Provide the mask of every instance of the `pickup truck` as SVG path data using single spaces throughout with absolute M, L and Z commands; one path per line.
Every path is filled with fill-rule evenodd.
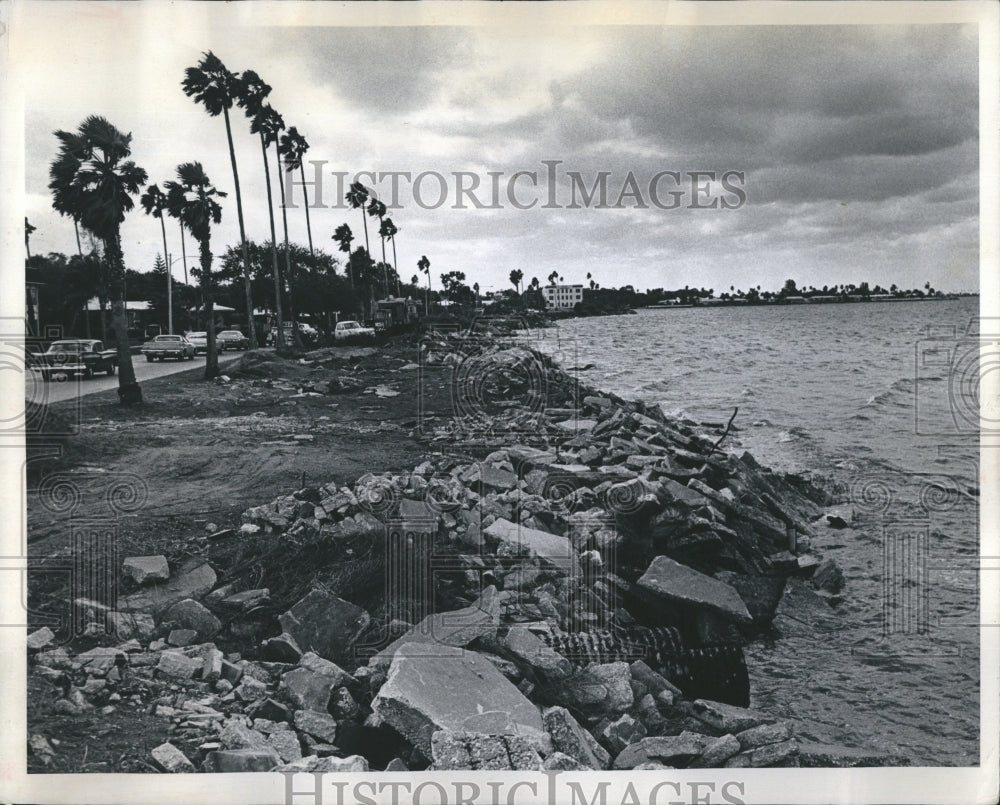
M 113 375 L 117 367 L 118 358 L 116 349 L 105 349 L 102 341 L 89 339 L 57 340 L 49 346 L 46 352 L 37 356 L 31 368 L 42 373 L 44 380 L 48 381 L 54 378 L 63 379 L 71 375 L 82 375 L 89 378 L 96 372 L 104 372 L 109 375 Z
M 162 361 L 169 357 L 177 360 L 194 359 L 195 355 L 195 346 L 184 337 L 179 335 L 159 335 L 142 345 L 141 351 L 145 356 L 148 363 L 158 359 Z

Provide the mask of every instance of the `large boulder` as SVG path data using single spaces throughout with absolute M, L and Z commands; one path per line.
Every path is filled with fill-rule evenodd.
M 127 557 L 123 563 L 124 574 L 137 584 L 143 584 L 149 581 L 163 581 L 169 578 L 169 567 L 166 557 L 162 555 L 141 556 Z
M 634 701 L 629 665 L 623 661 L 603 664 L 592 664 L 583 669 L 578 670 L 571 676 L 560 681 L 552 694 L 562 703 L 588 716 L 606 716 L 614 718 L 631 707 Z
M 426 643 L 403 644 L 396 651 L 386 680 L 371 705 L 376 718 L 392 727 L 427 756 L 431 756 L 431 741 L 434 731 L 473 732 L 494 735 L 513 734 L 525 736 L 538 749 L 548 750 L 550 745 L 538 708 L 531 702 L 488 661 L 474 652 L 440 648 L 430 652 Z
M 654 596 L 691 606 L 709 609 L 741 624 L 750 624 L 752 619 L 746 605 L 732 586 L 679 563 L 665 556 L 659 556 L 654 559 L 638 582 L 638 586 Z
M 317 587 L 312 590 L 289 610 L 278 617 L 283 632 L 289 634 L 303 651 L 312 652 L 334 661 L 351 660 L 353 644 L 370 623 L 370 616 L 364 609 L 340 598 L 327 590 Z
M 163 622 L 171 622 L 181 629 L 193 630 L 201 641 L 211 640 L 221 630 L 222 624 L 206 607 L 197 601 L 189 598 L 180 601 L 167 608 L 163 615 Z

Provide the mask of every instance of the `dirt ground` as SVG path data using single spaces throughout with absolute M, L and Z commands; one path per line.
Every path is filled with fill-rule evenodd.
M 29 600 L 34 613 L 65 611 L 69 589 L 64 577 L 37 569 L 64 563 L 71 546 L 71 523 L 117 516 L 117 563 L 129 555 L 165 554 L 172 565 L 194 555 L 209 559 L 222 582 L 245 566 L 247 548 L 238 538 L 211 540 L 208 532 L 239 527 L 242 511 L 305 486 L 351 482 L 367 472 L 397 471 L 416 466 L 433 447 L 418 435 L 418 400 L 428 423 L 444 423 L 452 410 L 447 371 L 439 368 L 417 371 L 417 342 L 410 340 L 373 348 L 336 347 L 314 363 L 276 359 L 273 353 L 254 353 L 227 370 L 229 379 L 206 381 L 200 368 L 143 383 L 144 405 L 123 409 L 112 390 L 51 406 L 51 414 L 80 425 L 57 459 L 29 463 L 27 495 L 29 557 L 35 570 L 29 576 Z M 167 739 L 168 721 L 149 712 L 152 693 L 138 690 L 136 702 L 123 701 L 105 715 L 96 710 L 83 717 L 62 715 L 51 709 L 60 694 L 55 683 L 32 677 L 28 698 L 29 731 L 62 740 L 49 765 L 29 755 L 29 770 L 39 772 L 153 771 L 148 751 Z M 80 651 L 97 644 L 81 637 L 72 644 Z

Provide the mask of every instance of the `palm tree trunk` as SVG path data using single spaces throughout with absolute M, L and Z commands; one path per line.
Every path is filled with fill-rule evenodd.
M 164 250 L 164 260 L 166 265 L 168 296 L 167 294 L 168 310 L 168 333 L 173 335 L 173 299 L 172 286 L 171 267 L 169 255 L 167 252 L 167 244 L 165 230 L 164 214 L 161 210 L 160 218 L 161 222 L 161 228 Z
M 214 304 L 211 269 L 212 257 L 209 241 L 207 238 L 199 243 L 202 274 L 201 280 L 203 309 L 206 317 L 207 350 L 205 372 L 204 376 L 206 380 L 211 380 L 220 374 L 217 349 L 214 318 Z
M 263 133 L 260 133 L 260 139 L 265 170 L 270 230 L 271 235 L 272 269 L 275 291 L 275 309 L 277 326 L 275 344 L 276 348 L 280 350 L 284 347 L 282 308 L 281 303 L 281 294 L 282 284 L 279 269 L 276 244 L 276 236 L 273 211 L 273 199 L 266 146 Z
M 142 403 L 142 392 L 137 383 L 132 360 L 128 336 L 124 283 L 125 269 L 117 233 L 114 237 L 105 241 L 105 256 L 110 264 L 111 276 L 112 310 L 118 362 L 119 397 L 121 405 L 133 405 Z
M 182 257 L 184 272 L 184 280 L 186 286 L 189 282 L 188 271 L 186 260 L 186 252 L 184 234 L 184 228 L 182 223 L 178 221 L 181 235 Z
M 79 228 L 76 218 L 74 218 L 74 227 L 76 240 L 78 251 L 78 255 L 82 258 L 83 256 L 81 243 L 80 239 Z
M 383 271 L 385 280 L 385 291 L 387 298 L 389 295 L 389 282 L 388 267 L 386 262 L 385 243 L 385 237 L 380 235 L 381 239 L 381 243 Z M 380 217 L 380 224 L 382 219 Z
M 399 275 L 398 272 L 396 251 L 394 235 L 391 239 L 393 251 L 393 269 L 396 276 L 396 296 L 399 297 L 401 292 L 400 289 Z
M 292 324 L 292 334 L 293 342 L 299 349 L 303 346 L 296 322 L 294 310 L 293 287 L 293 281 L 290 257 L 288 235 L 286 201 L 284 191 L 284 183 L 279 181 L 283 226 L 285 265 L 285 276 L 289 286 L 289 318 Z M 281 166 L 281 156 L 276 139 L 275 144 L 275 151 L 278 175 L 280 178 Z
M 250 348 L 255 350 L 258 346 L 253 317 L 253 307 L 250 280 L 250 273 L 248 249 L 243 214 L 241 193 L 228 109 L 224 107 L 223 110 L 229 149 L 233 173 L 243 260 L 245 300 L 249 332 Z
M 304 162 L 300 162 L 300 168 L 302 180 L 303 193 L 305 202 L 304 206 L 306 218 L 308 242 L 309 242 L 310 255 L 314 256 L 312 239 L 311 234 L 311 230 L 308 195 L 304 171 Z

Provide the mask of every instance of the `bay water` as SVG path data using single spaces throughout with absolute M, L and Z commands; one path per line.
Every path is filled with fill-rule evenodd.
M 818 523 L 814 549 L 838 562 L 846 577 L 839 628 L 756 642 L 747 648 L 754 706 L 799 720 L 801 737 L 893 752 L 922 767 L 979 764 L 979 640 L 978 395 L 980 338 L 989 331 L 978 319 L 978 297 L 951 300 L 879 303 L 643 310 L 634 315 L 571 319 L 529 334 L 532 345 L 554 356 L 584 383 L 702 421 L 724 423 L 739 408 L 723 450 L 749 451 L 763 464 L 785 471 L 810 473 L 838 497 L 837 511 L 852 527 L 840 530 Z

